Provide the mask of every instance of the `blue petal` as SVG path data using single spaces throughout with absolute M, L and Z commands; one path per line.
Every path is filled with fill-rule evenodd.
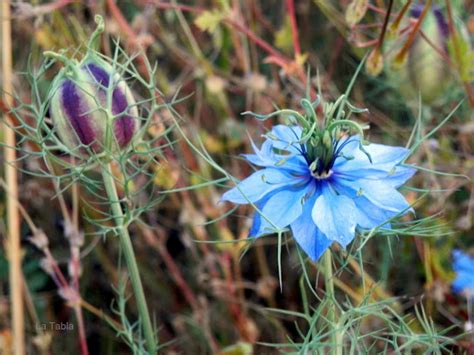
M 256 154 L 242 154 L 249 162 L 255 165 L 263 167 L 274 167 L 283 169 L 287 169 L 300 174 L 305 175 L 309 174 L 308 166 L 302 155 L 298 155 L 292 154 L 288 155 L 276 154 L 274 151 L 273 143 L 271 140 L 267 139 L 262 145 L 260 150 L 256 147 L 253 141 L 251 141 L 252 146 Z
M 276 125 L 272 129 L 270 133 L 266 135 L 272 143 L 274 148 L 287 151 L 296 154 L 301 154 L 301 147 L 300 143 L 296 143 L 301 139 L 302 131 L 301 127 L 297 126 Z
M 384 181 L 390 183 L 394 188 L 398 188 L 405 184 L 405 182 L 411 178 L 417 171 L 416 169 L 408 167 L 397 166 L 396 165 L 394 173 L 389 173 L 384 179 Z
M 398 212 L 391 212 L 379 207 L 373 203 L 363 194 L 359 195 L 359 191 L 351 186 L 347 186 L 339 183 L 341 179 L 332 179 L 331 184 L 339 194 L 345 195 L 351 198 L 354 202 L 360 213 L 358 224 L 361 227 L 365 229 L 371 229 L 384 224 L 382 228 L 386 229 L 390 229 L 391 225 L 385 222 L 394 216 L 398 214 Z
M 327 182 L 322 182 L 322 193 L 317 199 L 312 211 L 312 218 L 319 230 L 330 240 L 336 241 L 345 248 L 354 238 L 358 219 L 360 219 L 360 213 L 351 198 L 343 195 L 336 194 Z
M 228 201 L 239 204 L 244 204 L 253 203 L 259 200 L 269 193 L 283 186 L 300 183 L 304 179 L 293 176 L 289 172 L 282 169 L 276 169 L 268 168 L 257 171 L 242 181 L 235 187 L 228 191 L 222 196 L 221 201 Z
M 456 279 L 452 283 L 452 287 L 455 292 L 459 293 L 468 291 L 474 301 L 474 258 L 467 254 L 459 250 L 455 250 L 452 252 L 453 258 L 453 269 L 456 273 Z
M 361 166 L 359 169 L 344 171 L 340 169 L 340 166 L 333 166 L 333 176 L 336 178 L 342 178 L 348 180 L 356 180 L 360 179 L 375 180 L 382 180 L 391 185 L 392 187 L 397 188 L 401 186 L 415 174 L 417 170 L 413 168 L 399 166 L 385 167 L 379 168 L 376 166 Z
M 397 164 L 401 162 L 409 153 L 409 149 L 402 147 L 396 147 L 378 144 L 371 143 L 371 144 L 363 146 L 364 150 L 369 154 L 372 161 L 372 165 Z M 369 163 L 371 163 L 367 156 L 363 151 L 359 149 L 356 153 L 361 159 Z
M 253 225 L 249 233 L 251 237 L 257 237 L 265 234 L 274 233 L 278 229 L 282 229 L 288 226 L 298 218 L 303 213 L 303 200 L 305 196 L 313 187 L 313 182 L 302 186 L 287 188 L 282 188 L 275 192 L 269 195 L 257 205 L 261 212 L 255 212 L 254 221 Z
M 305 202 L 302 215 L 291 224 L 291 228 L 294 239 L 296 240 L 298 244 L 313 261 L 317 261 L 329 247 L 333 241 L 326 238 L 322 232 L 318 229 L 312 219 L 311 212 L 318 195 L 314 194 L 310 199 Z
M 262 145 L 260 150 L 251 139 L 251 144 L 255 154 L 242 154 L 247 160 L 253 164 L 266 167 L 274 164 L 274 157 L 275 153 L 273 151 L 273 146 L 272 141 L 266 140 Z
M 385 229 L 391 229 L 391 224 L 386 222 L 394 216 L 396 215 L 396 213 L 392 213 L 385 210 L 381 209 L 373 204 L 364 196 L 359 197 L 352 199 L 356 205 L 362 216 L 358 222 L 358 225 L 362 228 L 367 229 L 371 229 L 383 225 L 382 228 Z
M 380 209 L 389 212 L 389 215 L 394 216 L 402 211 L 406 210 L 405 214 L 413 210 L 405 199 L 403 195 L 398 192 L 393 186 L 383 181 L 361 179 L 353 181 L 340 178 L 336 178 L 332 180 L 338 192 L 343 193 L 354 199 L 361 196 L 365 197 L 369 201 Z
M 339 140 L 337 148 L 341 154 L 342 153 L 344 157 L 353 157 L 355 153 L 355 152 L 359 150 L 360 140 L 360 136 L 358 135 L 354 135 L 352 136 L 348 136 L 344 137 Z M 336 163 L 340 161 L 336 160 Z M 340 158 L 338 159 L 342 159 L 344 158 Z
M 467 291 L 474 293 L 474 274 L 471 272 L 461 272 L 457 273 L 456 278 L 452 283 L 452 287 L 455 292 L 459 293 Z
M 409 153 L 408 149 L 401 147 L 394 147 L 377 144 L 371 144 L 363 147 L 370 156 L 372 162 L 365 153 L 356 146 L 353 142 L 359 142 L 359 137 L 355 135 L 355 139 L 349 144 L 345 145 L 341 151 L 343 156 L 336 159 L 333 169 L 335 176 L 340 176 L 349 179 L 356 179 L 360 178 L 375 179 L 388 178 L 393 186 L 399 187 L 414 174 L 416 170 L 409 168 L 397 166 Z M 352 157 L 349 161 L 348 157 Z
M 473 275 L 474 273 L 474 257 L 472 257 L 468 254 L 465 253 L 460 250 L 456 249 L 457 250 L 453 250 L 452 254 L 453 258 L 453 270 L 457 272 L 463 271 L 467 271 L 472 273 Z
M 259 212 L 255 210 L 253 217 L 253 222 L 249 232 L 249 237 L 258 237 L 265 234 L 270 233 L 268 232 L 265 233 L 261 227 L 262 223 L 262 218 Z M 255 204 L 256 208 L 261 211 L 262 208 L 271 196 L 271 194 L 267 194 L 266 196 L 256 203 Z

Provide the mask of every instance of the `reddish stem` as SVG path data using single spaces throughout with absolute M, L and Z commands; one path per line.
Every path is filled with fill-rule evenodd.
M 287 0 L 286 3 L 289 14 L 290 21 L 292 30 L 293 41 L 294 51 L 295 49 L 295 54 L 297 57 L 301 55 L 301 50 L 299 41 L 298 28 L 296 20 L 294 1 L 295 0 Z
M 117 22 L 121 30 L 125 33 L 127 38 L 128 38 L 129 44 L 133 49 L 141 49 L 138 41 L 137 36 L 131 26 L 130 26 L 120 10 L 117 6 L 114 0 L 107 0 L 107 5 L 112 15 Z M 144 76 L 147 80 L 150 79 L 146 64 L 143 56 L 137 56 L 136 60 L 138 64 L 140 71 Z
M 198 309 L 198 303 L 197 299 L 192 290 L 187 283 L 184 278 L 179 268 L 174 261 L 172 257 L 169 253 L 165 245 L 164 234 L 157 230 L 154 234 L 150 229 L 142 228 L 142 232 L 148 244 L 153 246 L 159 253 L 163 261 L 170 272 L 170 274 L 175 283 L 182 292 L 184 297 L 193 309 L 196 310 Z
M 58 287 L 63 288 L 67 288 L 70 286 L 69 285 L 58 265 L 52 255 L 49 249 L 44 249 L 43 251 L 47 259 L 54 270 L 54 272 L 56 275 L 59 282 L 59 283 Z
M 88 355 L 89 354 L 86 336 L 85 331 L 85 327 L 82 310 L 80 300 L 80 296 L 77 303 L 74 306 L 74 308 L 78 324 L 79 332 L 79 340 L 82 354 L 84 355 Z
M 237 302 L 235 281 L 232 277 L 231 258 L 230 254 L 224 253 L 219 259 L 220 264 L 222 268 L 224 275 L 226 287 L 229 295 L 229 299 L 227 301 L 230 312 L 236 323 L 241 336 L 245 341 L 249 341 L 247 331 L 245 325 L 245 316 L 241 308 L 239 303 Z
M 330 63 L 325 80 L 330 83 L 333 74 L 335 71 L 337 67 L 338 61 L 339 63 L 338 58 L 343 48 L 344 42 L 344 38 L 340 36 L 338 36 L 333 50 L 333 54 Z
M 387 12 L 386 12 L 384 21 L 381 33 L 379 39 L 377 43 L 376 48 L 377 49 L 381 48 L 381 47 L 383 43 L 387 28 L 393 4 L 393 0 L 390 0 L 389 3 Z
M 452 66 L 452 64 L 450 58 L 449 58 L 444 50 L 436 46 L 430 38 L 421 30 L 420 29 L 420 34 L 423 39 L 429 44 L 431 48 L 439 54 L 448 64 L 448 65 Z
M 80 253 L 79 248 L 75 246 L 71 246 L 71 250 L 72 274 L 73 272 L 72 278 L 73 288 L 77 296 L 78 301 L 74 303 L 74 309 L 78 325 L 79 338 L 81 349 L 83 355 L 87 355 L 89 354 L 86 336 L 84 319 L 82 309 L 80 303 L 80 289 L 79 285 L 80 265 Z
M 265 50 L 269 55 L 274 56 L 278 58 L 283 62 L 288 65 L 291 61 L 274 48 L 267 42 L 261 38 L 256 35 L 246 27 L 235 21 L 227 17 L 223 18 L 223 22 L 241 32 L 245 35 L 258 46 Z M 192 6 L 164 3 L 158 0 L 149 0 L 147 4 L 152 4 L 161 9 L 172 9 L 195 13 L 198 14 L 204 12 L 205 10 L 201 8 Z M 112 0 L 107 1 L 112 2 Z
M 433 0 L 427 0 L 422 12 L 415 25 L 413 30 L 410 34 L 409 39 L 408 37 L 407 41 L 403 47 L 397 55 L 395 60 L 397 61 L 401 61 L 401 60 L 406 54 L 409 49 L 413 43 L 418 32 L 420 28 L 424 18 L 431 5 L 432 1 Z
M 372 39 L 374 40 L 364 41 L 366 42 L 354 41 L 352 42 L 356 47 L 361 48 L 365 48 L 370 47 L 379 43 L 379 39 Z
M 276 57 L 284 63 L 289 64 L 291 61 L 274 48 L 267 42 L 256 35 L 246 27 L 235 21 L 227 18 L 223 21 L 233 27 L 244 34 L 257 45 L 260 47 L 272 56 Z
M 404 6 L 393 23 L 392 26 L 392 28 L 398 28 L 399 24 L 400 24 L 403 17 L 405 13 L 408 9 L 411 4 L 412 0 L 409 0 Z
M 377 13 L 385 15 L 386 14 L 385 10 L 382 9 L 378 7 L 373 5 L 369 2 L 368 6 L 368 10 L 369 9 Z

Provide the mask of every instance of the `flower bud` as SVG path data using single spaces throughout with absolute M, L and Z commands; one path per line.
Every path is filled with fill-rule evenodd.
M 112 90 L 111 105 L 110 109 L 113 116 L 112 122 L 112 129 L 116 142 L 120 148 L 126 147 L 131 141 L 138 128 L 138 112 L 134 98 L 130 89 L 124 80 L 117 74 L 115 73 L 112 84 Z M 81 67 L 86 71 L 94 78 L 94 82 L 98 89 L 99 98 L 103 106 L 107 107 L 107 88 L 109 87 L 111 74 L 114 70 L 106 63 L 98 64 L 90 60 Z
M 323 143 L 326 149 L 328 150 L 332 150 L 333 148 L 333 140 L 332 140 L 330 132 L 326 130 L 323 135 Z
M 375 47 L 371 52 L 368 57 L 366 63 L 366 69 L 369 74 L 375 76 L 379 75 L 382 72 L 384 65 L 383 57 L 379 47 Z
M 418 34 L 409 52 L 407 64 L 412 84 L 417 90 L 419 90 L 424 101 L 429 102 L 437 98 L 445 88 L 446 81 L 449 74 L 446 58 L 443 58 L 443 54 L 447 54 L 447 43 L 449 35 L 448 25 L 439 7 L 433 6 L 427 14 L 423 22 L 421 29 L 432 44 Z M 423 9 L 423 5 L 415 5 L 411 11 L 411 16 L 418 19 Z
M 61 54 L 46 51 L 45 56 L 52 57 L 64 63 L 65 67 L 59 73 L 52 84 L 51 109 L 52 120 L 60 139 L 74 153 L 82 156 L 86 151 L 85 146 L 95 153 L 107 152 L 112 153 L 124 148 L 132 141 L 139 127 L 137 107 L 130 89 L 125 82 L 111 65 L 96 54 L 93 49 L 96 45 L 99 35 L 104 31 L 104 24 L 101 16 L 96 16 L 97 28 L 90 39 L 87 56 L 80 62 L 69 59 Z
M 431 103 L 441 96 L 452 78 L 450 77 L 449 66 L 447 61 L 448 51 L 449 29 L 443 14 L 438 7 L 432 6 L 427 12 L 423 20 L 419 33 L 417 33 L 414 41 L 405 54 L 401 57 L 402 50 L 396 55 L 392 65 L 390 75 L 394 83 L 398 85 L 402 94 L 408 97 L 416 100 L 419 92 L 423 101 L 427 103 Z M 411 19 L 418 20 L 423 12 L 424 4 L 416 4 L 410 11 Z
M 84 149 L 76 150 L 81 146 L 87 146 L 96 153 L 106 150 L 115 151 L 119 148 L 124 148 L 129 144 L 138 128 L 137 119 L 138 114 L 134 99 L 125 81 L 116 74 L 111 81 L 112 68 L 107 63 L 90 59 L 83 63 L 71 63 L 59 73 L 53 84 L 53 94 L 51 100 L 51 113 L 53 122 L 61 140 L 68 148 L 79 153 L 83 153 Z M 108 95 L 111 99 L 108 104 Z M 110 96 L 108 90 L 112 91 Z

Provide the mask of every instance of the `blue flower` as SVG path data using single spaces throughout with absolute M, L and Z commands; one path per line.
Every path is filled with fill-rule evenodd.
M 408 213 L 411 209 L 409 204 L 397 190 L 402 185 L 415 173 L 415 169 L 399 165 L 409 153 L 407 149 L 400 147 L 393 147 L 377 144 L 361 145 L 360 136 L 341 136 L 337 140 L 331 134 L 321 134 L 314 139 L 305 137 L 305 131 L 298 125 L 293 126 L 277 125 L 266 135 L 266 139 L 259 150 L 252 141 L 255 154 L 243 155 L 250 163 L 263 168 L 252 174 L 222 196 L 222 200 L 240 204 L 254 204 L 260 212 L 255 213 L 249 237 L 258 237 L 289 227 L 298 244 L 312 260 L 316 261 L 333 242 L 337 242 L 344 248 L 355 238 L 356 228 L 371 229 L 380 225 L 396 215 Z
M 474 301 L 474 258 L 463 252 L 459 250 L 454 250 L 452 254 L 453 258 L 453 269 L 456 273 L 456 277 L 452 284 L 453 290 L 457 293 L 463 293 L 467 295 Z

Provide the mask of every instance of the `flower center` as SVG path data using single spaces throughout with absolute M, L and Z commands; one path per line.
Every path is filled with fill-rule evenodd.
M 333 173 L 333 171 L 331 170 L 327 171 L 324 171 L 321 173 L 316 172 L 318 171 L 311 171 L 311 176 L 318 180 L 324 180 L 330 177 Z

